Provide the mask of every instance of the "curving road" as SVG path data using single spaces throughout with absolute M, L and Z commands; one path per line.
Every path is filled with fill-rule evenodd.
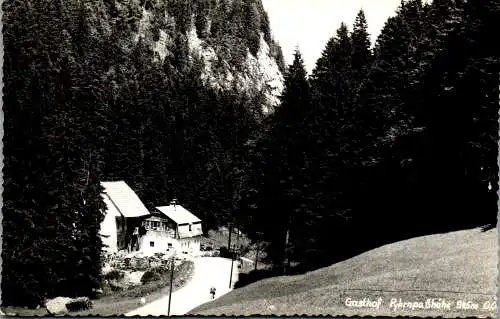
M 233 289 L 229 287 L 229 281 L 231 269 L 231 259 L 216 257 L 199 257 L 194 259 L 194 271 L 192 279 L 182 288 L 177 291 L 172 293 L 170 315 L 184 315 L 192 309 L 211 300 L 209 291 L 212 286 L 216 288 L 216 298 L 227 293 Z M 166 316 L 168 311 L 168 293 L 167 295 L 146 305 L 125 314 L 127 316 L 132 316 L 136 315 L 143 316 Z M 232 286 L 237 279 L 238 275 L 238 270 L 236 260 L 233 266 L 233 273 Z

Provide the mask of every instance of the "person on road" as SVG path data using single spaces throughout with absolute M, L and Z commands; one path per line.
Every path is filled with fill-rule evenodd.
M 215 287 L 211 287 L 210 290 L 211 299 L 214 299 L 215 297 L 216 289 Z

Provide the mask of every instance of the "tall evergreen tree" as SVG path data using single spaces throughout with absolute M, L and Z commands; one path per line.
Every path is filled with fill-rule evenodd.
M 355 20 L 351 36 L 352 46 L 352 55 L 351 62 L 355 88 L 359 88 L 364 82 L 369 70 L 372 60 L 370 38 L 367 30 L 368 26 L 366 18 L 363 10 L 360 10 Z
M 11 292 L 2 294 L 3 304 L 25 304 L 35 306 L 43 296 L 42 284 L 38 278 L 44 276 L 43 269 L 36 266 L 46 261 L 36 248 L 40 243 L 39 236 L 41 216 L 37 212 L 37 199 L 40 195 L 36 187 L 40 185 L 37 175 L 41 169 L 39 162 L 32 160 L 33 150 L 39 150 L 41 133 L 40 119 L 43 113 L 42 97 L 44 93 L 40 85 L 43 78 L 36 67 L 40 62 L 41 53 L 36 51 L 40 45 L 36 40 L 40 29 L 33 26 L 33 21 L 40 19 L 40 12 L 27 1 L 14 1 L 4 4 L 4 53 L 4 131 L 3 147 L 4 161 L 4 187 L 2 212 L 3 216 L 2 253 L 2 291 Z M 26 256 L 32 257 L 26 261 Z
M 102 114 L 93 108 L 96 94 L 89 94 L 92 86 L 80 71 L 92 65 L 94 61 L 88 64 L 80 50 L 73 48 L 71 32 L 81 26 L 83 11 L 73 2 L 61 7 L 49 2 L 39 2 L 34 4 L 26 2 L 28 19 L 25 23 L 27 28 L 37 25 L 42 26 L 35 32 L 28 32 L 33 39 L 43 39 L 45 41 L 26 45 L 22 37 L 9 39 L 11 44 L 17 43 L 21 50 L 15 59 L 21 63 L 11 61 L 13 66 L 23 66 L 31 69 L 33 79 L 31 92 L 27 92 L 29 99 L 18 98 L 7 103 L 7 108 L 14 112 L 5 125 L 10 126 L 9 121 L 24 122 L 16 114 L 23 116 L 33 113 L 30 135 L 37 130 L 36 134 L 18 142 L 28 153 L 37 154 L 36 159 L 26 153 L 23 159 L 35 177 L 16 181 L 17 177 L 11 166 L 6 167 L 6 189 L 15 190 L 15 184 L 24 183 L 23 192 L 31 204 L 23 207 L 21 198 L 16 198 L 15 193 L 6 192 L 5 225 L 12 237 L 7 236 L 5 253 L 17 245 L 13 229 L 19 230 L 15 215 L 9 216 L 9 211 L 21 210 L 20 216 L 27 216 L 34 232 L 24 247 L 23 261 L 27 266 L 25 270 L 34 273 L 26 278 L 17 265 L 15 252 L 12 259 L 4 258 L 4 264 L 18 267 L 9 276 L 9 266 L 6 267 L 4 291 L 13 293 L 6 296 L 4 303 L 17 305 L 36 304 L 44 298 L 62 294 L 80 295 L 89 293 L 100 285 L 100 240 L 98 234 L 102 204 L 98 188 L 99 170 L 100 165 L 98 153 L 101 149 L 96 149 L 93 163 L 85 162 L 95 140 L 86 128 L 90 122 L 97 125 L 97 132 L 102 133 L 98 117 Z M 11 140 L 6 136 L 6 158 L 21 159 L 18 152 L 8 144 Z M 40 112 L 26 112 L 24 108 L 31 97 L 38 102 Z M 18 68 L 8 70 L 6 78 L 28 75 L 30 71 Z M 35 16 L 35 12 L 51 17 L 52 24 L 37 23 L 43 16 Z M 90 105 L 79 99 L 82 95 L 91 99 Z M 13 56 L 13 48 L 7 49 L 7 56 Z M 7 7 L 8 14 L 14 14 L 13 7 Z M 21 82 L 12 92 L 23 87 Z M 27 228 L 24 237 L 31 231 Z M 73 263 L 75 267 L 64 267 Z M 94 88 L 100 91 L 98 83 Z M 61 252 L 54 255 L 54 250 Z M 75 289 L 75 282 L 79 283 Z
M 306 199 L 303 195 L 307 184 L 307 178 L 304 174 L 305 160 L 304 154 L 307 140 L 302 122 L 310 108 L 309 92 L 310 88 L 300 52 L 296 50 L 293 63 L 289 67 L 285 77 L 285 88 L 282 94 L 280 107 L 273 116 L 273 125 L 270 129 L 268 137 L 262 146 L 262 154 L 265 165 L 259 169 L 260 163 L 255 163 L 254 170 L 260 171 L 257 189 L 259 193 L 259 215 L 253 217 L 254 225 L 260 225 L 256 231 L 262 231 L 267 239 L 272 243 L 269 248 L 269 255 L 275 266 L 281 266 L 286 260 L 284 259 L 294 255 L 292 247 L 293 239 L 289 240 L 287 245 L 286 238 L 299 238 L 301 234 L 298 228 Z M 275 212 L 271 216 L 268 212 Z

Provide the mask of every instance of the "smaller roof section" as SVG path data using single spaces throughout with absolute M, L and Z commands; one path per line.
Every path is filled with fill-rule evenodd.
M 167 206 L 156 207 L 156 209 L 165 215 L 172 220 L 177 224 L 191 224 L 201 222 L 201 220 L 193 214 L 180 205 L 173 203 Z
M 104 189 L 104 193 L 102 195 L 108 207 L 112 212 L 117 212 L 123 216 L 128 218 L 145 216 L 150 214 L 149 212 L 137 195 L 124 181 L 111 181 L 109 182 L 100 182 Z

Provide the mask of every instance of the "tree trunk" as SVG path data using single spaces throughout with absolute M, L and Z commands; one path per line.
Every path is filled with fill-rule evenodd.
M 284 251 L 283 268 L 283 272 L 286 273 L 288 269 L 287 270 L 287 265 L 289 265 L 288 256 L 288 249 L 289 237 L 290 229 L 288 225 L 286 233 Z

